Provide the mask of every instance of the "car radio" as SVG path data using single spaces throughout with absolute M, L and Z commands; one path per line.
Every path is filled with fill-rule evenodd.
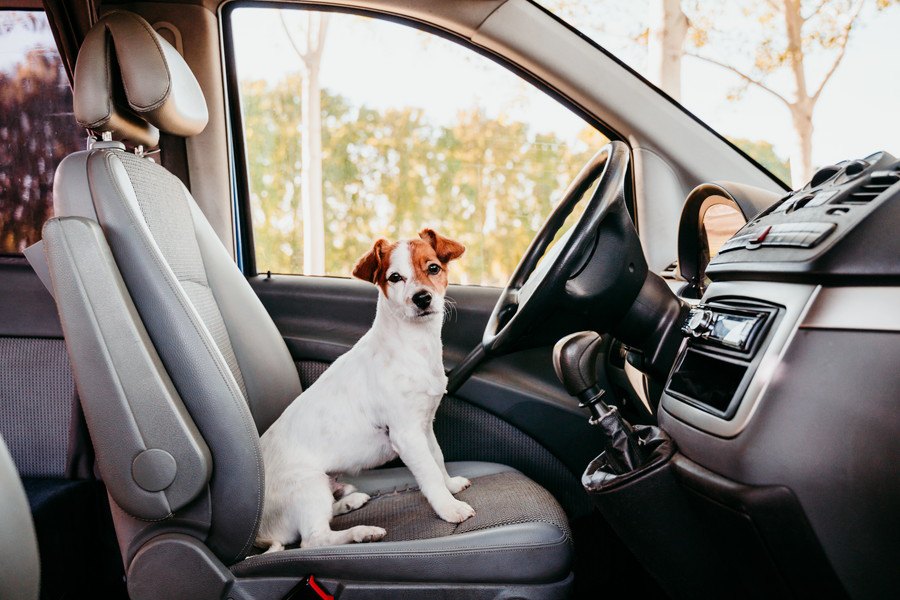
M 666 390 L 669 395 L 721 418 L 730 419 L 734 414 L 742 394 L 758 365 L 761 348 L 765 345 L 766 335 L 779 310 L 776 306 L 736 299 L 724 299 L 705 303 L 692 308 L 682 327 L 687 340 L 677 360 Z
M 765 324 L 770 312 L 766 310 L 743 309 L 719 304 L 705 304 L 692 308 L 682 328 L 684 334 L 712 345 L 734 350 L 744 353 L 749 351 L 753 342 Z

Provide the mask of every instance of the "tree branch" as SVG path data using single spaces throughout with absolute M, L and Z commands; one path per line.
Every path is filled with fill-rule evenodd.
M 762 90 L 772 95 L 790 107 L 792 103 L 782 95 L 759 80 L 744 73 L 738 69 L 732 66 L 714 59 L 694 53 L 688 52 L 685 55 L 696 58 L 732 72 L 749 84 L 755 85 Z
M 828 71 L 823 78 L 812 98 L 813 102 L 817 100 L 826 85 L 841 63 L 846 53 L 847 48 L 851 31 L 864 5 L 865 0 L 859 0 L 855 8 L 851 13 L 850 18 L 845 26 L 843 34 L 840 40 L 839 49 L 834 61 Z
M 804 22 L 808 21 L 817 15 L 828 2 L 830 0 L 821 0 L 817 7 L 812 10 L 808 15 L 804 16 L 801 13 L 801 18 Z
M 298 47 L 288 26 L 285 19 L 285 11 L 279 11 L 279 17 L 286 36 L 291 46 L 303 63 L 305 68 L 307 61 L 307 54 Z
M 766 0 L 766 3 L 771 9 L 777 13 L 781 12 L 783 9 L 783 5 L 780 4 L 774 0 Z

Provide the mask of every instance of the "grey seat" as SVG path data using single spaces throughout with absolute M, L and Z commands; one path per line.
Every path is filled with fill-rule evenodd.
M 443 522 L 428 508 L 406 468 L 361 473 L 355 483 L 376 496 L 368 506 L 335 520 L 338 528 L 361 519 L 390 531 L 385 542 L 313 550 L 295 549 L 260 556 L 253 545 L 264 500 L 259 436 L 302 391 L 296 367 L 276 327 L 183 184 L 159 165 L 126 149 L 122 141 L 147 148 L 157 145 L 160 130 L 179 136 L 193 136 L 204 129 L 208 111 L 199 86 L 181 56 L 136 15 L 116 11 L 102 18 L 85 39 L 75 69 L 75 114 L 82 125 L 103 136 L 89 150 L 68 156 L 58 168 L 54 191 L 56 217 L 45 225 L 44 240 L 52 281 L 80 397 L 102 477 L 108 488 L 131 598 L 280 598 L 312 574 L 342 598 L 442 596 L 539 598 L 564 596 L 571 585 L 572 546 L 564 512 L 548 492 L 512 468 L 486 463 L 451 463 L 448 468 L 475 481 L 462 495 L 479 511 L 475 518 L 455 527 Z
M 37 542 L 26 495 L 14 464 L 2 437 L 0 437 L 0 598 L 14 598 L 24 600 L 37 600 L 40 581 L 40 569 Z

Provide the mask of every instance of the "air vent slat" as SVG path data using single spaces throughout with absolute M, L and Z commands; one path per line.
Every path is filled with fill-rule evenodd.
M 845 204 L 864 204 L 870 202 L 878 197 L 895 183 L 900 180 L 900 174 L 889 172 L 879 172 L 873 175 L 869 181 L 851 193 L 840 203 Z

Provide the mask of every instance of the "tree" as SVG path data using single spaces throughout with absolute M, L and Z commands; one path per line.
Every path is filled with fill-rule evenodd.
M 532 133 L 527 125 L 502 115 L 489 116 L 477 108 L 460 112 L 450 124 L 439 125 L 426 118 L 426 111 L 411 107 L 379 109 L 353 104 L 326 89 L 322 90 L 322 167 L 326 253 L 323 274 L 345 276 L 376 237 L 411 237 L 426 224 L 468 245 L 470 252 L 451 272 L 457 282 L 495 285 L 504 283 L 566 184 L 593 153 L 608 140 L 588 127 L 573 148 L 551 133 Z M 293 190 L 300 180 L 295 168 L 303 135 L 300 120 L 299 74 L 275 82 L 251 81 L 240 84 L 250 183 L 252 220 L 257 261 L 261 269 L 287 273 L 303 272 L 302 247 L 295 244 L 299 228 Z
M 301 180 L 298 218 L 303 224 L 303 273 L 320 275 L 325 273 L 324 215 L 322 195 L 322 149 L 321 122 L 322 118 L 320 68 L 328 26 L 328 14 L 320 11 L 299 11 L 305 20 L 302 27 L 290 28 L 285 19 L 286 11 L 278 11 L 284 31 L 300 62 L 302 76 L 301 87 L 301 128 L 304 133 L 301 137 Z M 305 41 L 298 45 L 297 36 Z
M 790 160 L 792 182 L 799 184 L 810 179 L 813 171 L 812 158 L 813 120 L 815 108 L 824 90 L 845 57 L 851 34 L 857 25 L 866 0 L 768 0 L 764 2 L 743 2 L 743 13 L 760 25 L 748 34 L 749 29 L 721 31 L 716 30 L 714 12 L 707 12 L 704 18 L 690 19 L 696 29 L 692 38 L 695 48 L 688 55 L 726 70 L 737 76 L 743 83 L 733 96 L 738 97 L 748 86 L 760 89 L 787 107 L 790 112 L 796 137 L 795 147 Z M 721 60 L 723 46 L 733 45 L 733 41 L 742 36 L 744 48 L 752 47 L 753 63 Z M 771 76 L 780 72 L 787 72 L 793 88 L 790 92 L 780 89 Z M 816 79 L 810 72 L 813 56 L 826 61 L 825 72 Z M 880 10 L 891 4 L 891 0 L 876 0 L 876 8 Z M 720 12 L 724 9 L 717 6 L 711 10 Z
M 681 65 L 689 23 L 687 18 L 681 7 L 681 0 L 651 0 L 648 36 L 648 78 L 674 99 L 680 101 L 681 97 Z
M 72 112 L 72 94 L 58 55 L 52 48 L 52 38 L 46 21 L 28 13 L 12 13 L 0 16 L 0 37 L 25 31 L 47 34 L 45 41 L 26 51 L 22 60 L 0 71 L 0 254 L 22 252 L 25 248 L 41 239 L 41 227 L 53 213 L 52 194 L 54 173 L 59 162 L 68 154 L 84 147 L 86 134 L 75 122 Z
M 744 152 L 753 158 L 770 172 L 783 181 L 788 182 L 791 180 L 790 171 L 790 165 L 789 161 L 785 161 L 777 155 L 771 143 L 764 141 L 756 141 L 739 138 L 728 138 L 732 143 Z

